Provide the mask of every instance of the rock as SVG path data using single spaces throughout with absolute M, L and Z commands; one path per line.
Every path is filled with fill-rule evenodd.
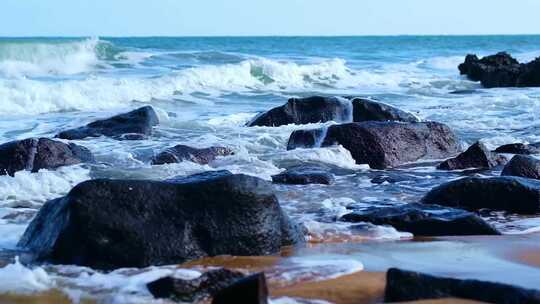
M 219 269 L 215 270 L 212 270 L 203 274 L 198 278 L 191 280 L 184 280 L 171 277 L 165 277 L 147 284 L 147 288 L 154 297 L 160 299 L 171 299 L 178 302 L 197 303 L 214 296 L 218 292 L 226 288 L 235 282 L 245 277 L 242 273 L 225 269 Z
M 258 273 L 237 281 L 230 286 L 218 292 L 213 299 L 212 304 L 227 304 L 234 303 L 257 304 L 268 304 L 268 289 L 264 273 Z
M 536 154 L 540 154 L 540 148 L 534 144 L 532 145 L 519 143 L 515 143 L 513 144 L 509 144 L 498 147 L 494 152 L 499 153 L 518 154 L 527 155 Z
M 152 165 L 158 165 L 170 163 L 178 163 L 184 161 L 189 161 L 200 164 L 204 165 L 209 163 L 215 160 L 219 156 L 226 156 L 234 154 L 233 150 L 223 147 L 214 147 L 199 149 L 183 145 L 177 145 L 177 146 L 167 149 L 154 157 L 152 161 Z
M 84 147 L 73 144 L 69 144 L 44 138 L 30 138 L 28 139 L 13 141 L 0 145 L 0 175 L 7 175 L 14 176 L 15 172 L 25 170 L 35 173 L 42 169 L 55 169 L 59 167 L 73 165 L 85 162 L 93 162 L 94 160 L 92 153 Z
M 310 137 L 306 134 L 310 132 L 314 138 L 318 133 L 324 138 L 317 138 L 314 142 L 322 142 L 321 146 L 325 147 L 338 144 L 350 151 L 357 164 L 369 164 L 372 169 L 382 169 L 393 167 L 424 158 L 437 159 L 451 156 L 459 153 L 459 146 L 455 134 L 444 124 L 433 122 L 410 123 L 396 122 L 382 122 L 368 121 L 370 122 L 353 123 L 330 126 L 326 132 L 311 130 L 297 131 L 293 132 L 289 140 L 287 149 L 290 150 L 299 147 L 310 147 L 311 141 L 306 142 L 305 139 Z
M 535 179 L 540 179 L 540 160 L 530 156 L 520 155 L 515 155 L 511 160 L 504 168 L 502 172 L 502 176 L 515 176 L 528 178 Z
M 326 170 L 323 166 L 311 165 L 300 165 L 288 169 L 284 172 L 277 175 L 272 176 L 273 183 L 286 184 L 300 185 L 313 184 L 323 184 L 328 185 L 333 184 L 335 180 L 334 175 Z
M 373 208 L 344 215 L 341 220 L 348 222 L 368 222 L 377 225 L 389 225 L 400 231 L 408 232 L 412 233 L 416 236 L 442 236 L 465 235 L 496 235 L 500 234 L 497 230 L 490 225 L 481 218 L 470 212 L 458 209 L 445 208 L 440 206 L 433 205 L 411 204 L 391 207 Z
M 422 200 L 423 203 L 430 204 L 437 204 L 451 207 L 462 208 L 470 210 L 479 210 L 484 208 L 494 210 L 499 210 L 523 214 L 534 214 L 540 212 L 540 183 L 539 181 L 516 177 L 494 177 L 490 178 L 468 177 L 461 179 L 452 181 L 441 185 L 429 191 Z
M 19 246 L 32 254 L 36 262 L 44 261 L 62 264 L 72 264 L 107 270 L 126 267 L 146 267 L 152 265 L 177 264 L 202 257 L 228 254 L 242 256 L 275 254 L 284 246 L 304 242 L 303 230 L 284 214 L 269 182 L 247 175 L 234 175 L 227 171 L 200 174 L 166 181 L 97 179 L 84 182 L 76 186 L 64 197 L 47 202 L 32 221 L 19 242 Z
M 388 270 L 387 275 L 384 303 L 404 302 L 433 299 L 448 298 L 458 298 L 479 301 L 489 303 L 540 303 L 540 291 L 536 290 L 526 289 L 510 285 L 498 283 L 473 280 L 465 280 L 449 278 L 442 278 L 420 273 L 407 271 L 393 268 Z
M 471 146 L 464 152 L 454 158 L 449 159 L 440 164 L 436 169 L 445 170 L 455 170 L 475 168 L 489 169 L 505 163 L 506 159 L 503 157 L 491 152 L 485 145 L 479 142 L 477 142 Z
M 342 122 L 383 121 L 393 121 L 416 122 L 420 121 L 417 117 L 409 113 L 383 103 L 363 98 L 347 97 L 329 97 L 315 96 L 306 98 L 292 98 L 284 105 L 256 116 L 247 126 L 279 126 L 291 124 L 305 124 L 331 121 Z
M 458 66 L 461 74 L 466 76 L 473 81 L 480 81 L 483 86 L 488 88 L 499 87 L 535 87 L 540 86 L 540 57 L 531 62 L 526 64 L 521 64 L 515 59 L 505 52 L 502 52 L 495 55 L 488 56 L 480 59 L 475 55 L 467 55 L 464 62 Z
M 159 121 L 157 115 L 151 106 L 146 106 L 127 113 L 117 115 L 110 118 L 92 122 L 85 126 L 79 128 L 63 131 L 56 136 L 59 138 L 72 140 L 83 139 L 89 137 L 95 137 L 106 136 L 124 140 L 138 140 L 152 134 L 154 126 L 158 125 Z

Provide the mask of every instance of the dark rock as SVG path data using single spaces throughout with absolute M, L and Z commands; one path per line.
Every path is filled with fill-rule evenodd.
M 306 98 L 292 98 L 284 105 L 256 116 L 247 126 L 278 126 L 292 124 L 302 124 L 332 121 L 341 122 L 388 121 L 419 122 L 418 118 L 409 113 L 383 103 L 363 98 L 347 97 L 329 97 L 315 96 Z
M 300 165 L 288 169 L 284 172 L 277 175 L 272 176 L 273 183 L 286 184 L 304 185 L 309 184 L 324 184 L 329 185 L 334 183 L 335 179 L 333 174 L 327 171 L 325 167 L 321 166 L 311 165 Z
M 85 162 L 90 162 L 94 161 L 92 153 L 84 147 L 73 144 L 69 144 L 44 138 L 31 138 L 22 140 L 10 142 L 0 145 L 0 175 L 9 175 L 13 176 L 17 171 L 26 170 L 36 173 L 41 169 L 55 169 L 59 167 L 73 165 Z
M 196 163 L 205 165 L 213 161 L 219 156 L 226 156 L 234 154 L 232 150 L 224 147 L 214 147 L 199 149 L 183 145 L 177 145 L 177 146 L 167 149 L 154 157 L 152 161 L 152 165 L 158 165 L 170 163 L 178 163 L 184 161 L 190 161 Z
M 324 139 L 327 135 L 328 127 L 324 127 L 319 129 L 299 130 L 293 131 L 289 139 L 287 146 L 287 150 L 291 150 L 301 148 L 318 148 L 322 146 Z
M 58 138 L 73 140 L 78 139 L 83 139 L 89 137 L 95 137 L 106 136 L 124 140 L 137 140 L 152 134 L 154 126 L 158 125 L 159 121 L 157 115 L 151 106 L 146 106 L 127 113 L 117 115 L 107 119 L 95 121 L 83 127 L 64 131 L 57 135 Z
M 412 179 L 396 174 L 381 174 L 376 176 L 371 179 L 371 183 L 376 184 L 390 183 L 391 184 L 408 181 Z
M 449 157 L 459 152 L 459 146 L 455 134 L 444 124 L 433 122 L 410 123 L 396 122 L 379 122 L 372 121 L 368 122 L 343 124 L 330 126 L 326 132 L 317 131 L 324 136 L 324 140 L 318 140 L 323 147 L 339 144 L 350 151 L 357 164 L 369 164 L 371 168 L 382 169 L 393 167 L 424 158 L 429 158 L 433 159 Z M 305 142 L 307 132 L 316 133 L 316 129 L 306 131 L 296 131 L 292 133 L 288 143 L 288 150 L 300 147 L 309 147 L 310 142 Z
M 465 89 L 461 90 L 455 90 L 450 92 L 450 94 L 457 95 L 469 95 L 474 94 L 478 92 L 478 90 L 470 89 Z
M 473 81 L 480 81 L 483 86 L 488 88 L 499 87 L 535 87 L 540 86 L 540 57 L 531 62 L 526 64 L 521 64 L 504 51 L 495 55 L 488 56 L 480 59 L 475 55 L 467 55 L 464 62 L 458 66 L 461 74 L 466 76 Z
M 446 170 L 456 170 L 474 168 L 478 168 L 489 169 L 500 165 L 505 163 L 506 159 L 503 157 L 491 152 L 485 145 L 479 142 L 477 142 L 467 149 L 467 150 L 456 157 L 445 161 L 438 166 L 437 169 Z
M 440 236 L 463 235 L 496 235 L 500 234 L 497 230 L 482 219 L 473 213 L 458 209 L 452 209 L 434 205 L 412 204 L 399 206 L 378 208 L 372 208 L 362 211 L 358 211 L 344 215 L 341 219 L 347 222 L 368 222 L 377 225 L 389 225 L 400 231 L 408 232 L 412 233 L 416 236 Z
M 519 143 L 515 143 L 513 144 L 509 144 L 498 147 L 494 152 L 501 153 L 518 154 L 527 155 L 536 154 L 540 154 L 540 148 L 539 148 L 533 144 L 533 145 Z
M 530 156 L 520 155 L 515 155 L 511 160 L 504 168 L 502 172 L 502 176 L 515 176 L 528 178 L 535 179 L 540 179 L 540 160 Z
M 268 289 L 264 273 L 258 273 L 237 281 L 227 288 L 223 289 L 216 294 L 213 299 L 212 304 L 227 304 L 234 303 L 257 304 L 268 304 Z
M 448 298 L 458 298 L 479 301 L 489 303 L 540 303 L 540 291 L 536 290 L 526 289 L 510 285 L 498 283 L 473 280 L 464 280 L 449 278 L 442 278 L 420 273 L 407 271 L 393 268 L 388 270 L 387 275 L 387 282 L 384 302 L 403 302 L 433 299 Z
M 524 214 L 534 214 L 540 212 L 540 183 L 539 181 L 516 177 L 494 177 L 490 178 L 468 177 L 446 183 L 433 189 L 423 198 L 422 202 L 428 204 L 437 204 L 451 207 L 462 208 L 470 210 L 488 209 L 505 211 Z
M 201 275 L 201 277 L 191 280 L 184 280 L 171 277 L 165 277 L 147 284 L 147 287 L 150 292 L 155 298 L 162 299 L 166 298 L 181 302 L 192 303 L 199 302 L 205 299 L 212 297 L 218 292 L 228 287 L 235 282 L 245 277 L 246 276 L 242 273 L 225 269 L 220 269 L 216 270 L 212 270 Z
M 165 181 L 131 180 L 108 180 L 100 179 L 83 182 L 72 189 L 67 196 L 47 202 L 29 226 L 20 241 L 19 246 L 31 252 L 37 262 L 46 261 L 54 263 L 82 265 L 98 269 L 112 269 L 126 267 L 146 267 L 150 265 L 175 264 L 202 257 L 226 254 L 244 256 L 274 254 L 283 246 L 304 242 L 303 231 L 284 214 L 269 182 L 245 175 L 234 175 L 227 171 L 204 174 Z

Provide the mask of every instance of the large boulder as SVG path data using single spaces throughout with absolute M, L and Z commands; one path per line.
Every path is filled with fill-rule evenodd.
M 435 122 L 406 123 L 400 122 L 384 122 L 368 121 L 370 122 L 353 123 L 330 126 L 325 133 L 320 130 L 302 130 L 293 132 L 289 140 L 287 148 L 289 150 L 301 147 L 318 147 L 312 142 L 319 143 L 324 147 L 338 144 L 350 151 L 357 164 L 369 164 L 371 168 L 382 169 L 393 167 L 424 158 L 435 159 L 446 158 L 457 154 L 460 150 L 457 138 L 448 126 Z M 314 137 L 316 140 L 306 140 Z M 307 135 L 312 132 L 312 137 Z
M 282 210 L 269 182 L 247 175 L 234 175 L 227 171 L 220 171 L 163 181 L 135 180 L 112 180 L 102 179 L 87 181 L 76 186 L 64 197 L 47 202 L 26 230 L 19 243 L 20 247 L 29 251 L 36 261 L 46 261 L 54 263 L 80 265 L 100 269 L 112 269 L 126 267 L 146 267 L 152 265 L 175 264 L 202 257 L 227 254 L 243 256 L 275 254 L 284 246 L 304 241 L 303 230 L 289 220 Z
M 488 303 L 540 303 L 540 291 L 536 290 L 526 289 L 510 285 L 498 283 L 473 280 L 465 280 L 450 278 L 443 278 L 425 274 L 392 268 L 388 270 L 387 276 L 384 302 L 388 303 L 438 299 L 443 298 L 458 298 L 478 301 Z
M 341 122 L 382 121 L 394 121 L 417 122 L 418 118 L 411 114 L 386 104 L 363 98 L 354 98 L 313 96 L 306 98 L 291 98 L 285 105 L 272 109 L 257 116 L 247 124 L 250 126 L 279 126 L 291 124 L 302 124 L 332 121 Z
M 42 169 L 55 169 L 59 167 L 94 161 L 94 157 L 90 151 L 84 147 L 72 143 L 68 144 L 62 142 L 44 138 L 31 138 L 10 142 L 0 145 L 0 175 L 9 175 L 13 176 L 17 171 L 26 170 L 33 172 L 37 172 Z
M 273 183 L 284 184 L 302 185 L 313 184 L 324 184 L 329 185 L 334 183 L 335 179 L 334 175 L 328 171 L 328 169 L 323 166 L 314 165 L 313 163 L 308 165 L 301 165 L 292 167 L 281 173 L 277 175 L 272 176 Z
M 223 147 L 212 147 L 200 149 L 195 148 L 184 145 L 177 145 L 177 146 L 167 149 L 155 156 L 152 160 L 152 164 L 157 165 L 172 163 L 177 163 L 185 161 L 190 161 L 196 163 L 205 165 L 213 161 L 219 156 L 226 156 L 234 154 L 233 150 Z
M 540 154 L 540 144 L 538 143 L 533 144 L 513 143 L 514 144 L 509 144 L 501 146 L 495 149 L 494 152 L 498 153 L 519 154 L 523 155 Z
M 530 156 L 520 155 L 515 155 L 511 160 L 504 168 L 502 172 L 502 176 L 515 176 L 528 178 L 535 179 L 540 179 L 540 160 Z
M 95 121 L 82 127 L 61 132 L 56 136 L 59 138 L 72 140 L 83 139 L 89 137 L 95 137 L 106 136 L 124 140 L 137 140 L 152 134 L 154 126 L 158 125 L 159 121 L 157 115 L 151 106 L 145 106 L 127 113 L 120 114 L 107 119 Z
M 505 52 L 501 52 L 494 55 L 484 57 L 480 59 L 475 55 L 467 55 L 464 62 L 458 66 L 461 74 L 466 76 L 473 81 L 480 81 L 483 86 L 488 88 L 499 87 L 535 87 L 540 86 L 540 57 L 531 62 L 526 64 L 521 64 L 515 59 Z
M 452 207 L 461 208 L 472 210 L 488 209 L 505 211 L 524 214 L 534 214 L 540 212 L 540 181 L 533 180 L 517 177 L 494 177 L 490 178 L 470 177 L 452 181 L 441 185 L 433 189 L 424 196 L 422 202 L 428 204 L 437 204 Z
M 500 165 L 505 163 L 506 158 L 500 156 L 495 153 L 491 152 L 485 145 L 479 142 L 477 142 L 471 146 L 464 152 L 460 154 L 456 157 L 447 160 L 438 165 L 437 169 L 446 170 L 457 170 L 474 168 L 481 169 L 489 169 Z
M 417 236 L 441 236 L 464 235 L 496 235 L 500 234 L 495 228 L 473 213 L 458 209 L 446 208 L 434 205 L 412 204 L 399 206 L 378 208 L 373 208 L 344 215 L 341 219 L 347 222 L 366 222 L 378 225 L 389 225 L 400 231 L 410 232 Z
M 242 273 L 225 269 L 218 269 L 212 270 L 203 274 L 199 277 L 191 280 L 184 280 L 172 277 L 165 277 L 147 284 L 147 288 L 154 297 L 160 299 L 169 299 L 180 302 L 187 303 L 198 303 L 212 297 L 220 291 L 228 287 L 246 276 Z

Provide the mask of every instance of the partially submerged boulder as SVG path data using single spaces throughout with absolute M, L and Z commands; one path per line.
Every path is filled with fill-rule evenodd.
M 496 235 L 500 234 L 497 230 L 478 216 L 473 213 L 458 209 L 448 208 L 434 205 L 412 204 L 405 205 L 379 208 L 373 208 L 344 215 L 341 220 L 354 223 L 361 222 L 366 222 L 378 225 L 389 225 L 400 231 L 408 232 L 412 233 L 416 236 L 442 236 L 465 235 Z
M 490 151 L 485 145 L 479 142 L 477 142 L 472 145 L 464 152 L 458 155 L 457 157 L 449 159 L 441 163 L 437 168 L 443 170 L 457 170 L 474 168 L 481 169 L 490 169 L 497 166 L 504 164 L 507 159 L 499 155 Z
M 331 121 L 342 122 L 385 121 L 393 121 L 418 122 L 419 120 L 416 116 L 386 104 L 368 99 L 351 97 L 346 98 L 342 97 L 332 97 L 314 96 L 306 98 L 291 98 L 285 105 L 272 109 L 257 116 L 247 125 L 250 126 L 279 126 L 291 124 L 305 124 Z
M 429 191 L 422 200 L 423 203 L 430 204 L 437 204 L 452 207 L 474 210 L 486 209 L 506 211 L 523 214 L 537 214 L 540 210 L 540 181 L 533 180 L 517 177 L 494 177 L 490 178 L 470 177 L 452 181 L 441 185 Z
M 155 156 L 152 160 L 152 165 L 159 165 L 171 163 L 179 163 L 185 161 L 189 161 L 203 165 L 208 164 L 213 161 L 220 156 L 227 156 L 235 153 L 230 149 L 225 147 L 211 147 L 207 148 L 199 149 L 184 145 L 178 145 L 171 148 L 169 148 Z
M 17 171 L 27 170 L 35 173 L 42 169 L 55 169 L 62 166 L 67 166 L 87 162 L 93 162 L 94 158 L 91 152 L 86 148 L 72 143 L 68 144 L 62 142 L 44 138 L 31 138 L 10 142 L 0 145 L 0 175 L 9 175 L 13 176 Z
M 314 138 L 319 133 L 323 138 L 317 138 L 314 142 L 320 142 L 322 147 L 338 144 L 350 151 L 357 164 L 369 164 L 371 168 L 380 169 L 397 166 L 424 158 L 435 159 L 445 158 L 457 154 L 460 150 L 457 138 L 448 126 L 435 122 L 406 123 L 400 122 L 384 122 L 368 121 L 370 122 L 353 123 L 330 126 L 325 133 L 318 130 L 310 130 L 296 131 L 292 133 L 287 146 L 288 151 L 300 147 L 317 147 L 312 142 L 307 134 L 311 132 Z
M 494 152 L 499 153 L 518 154 L 523 155 L 540 154 L 540 143 L 531 144 L 515 143 L 513 144 L 509 144 L 498 147 Z
M 540 179 L 540 160 L 530 156 L 522 155 L 515 155 L 510 161 L 504 168 L 502 172 L 502 176 L 515 176 L 534 179 Z
M 473 280 L 465 280 L 450 278 L 443 278 L 421 273 L 408 271 L 393 268 L 388 270 L 387 274 L 385 294 L 384 302 L 403 302 L 438 299 L 445 298 L 458 298 L 479 301 L 489 303 L 540 303 L 540 291 L 536 290 L 526 289 L 510 285 L 498 283 Z
M 159 121 L 157 115 L 151 106 L 146 106 L 126 113 L 120 114 L 107 119 L 95 121 L 79 128 L 63 131 L 56 136 L 59 138 L 72 140 L 83 139 L 89 137 L 94 137 L 107 136 L 122 140 L 138 140 L 152 134 L 154 126 L 158 125 Z
M 526 64 L 521 64 L 506 52 L 501 52 L 494 55 L 484 57 L 480 59 L 475 55 L 467 55 L 464 62 L 458 66 L 461 74 L 466 76 L 473 81 L 480 81 L 483 86 L 488 88 L 499 87 L 535 87 L 540 86 L 540 57 Z
M 220 291 L 228 287 L 235 282 L 245 277 L 244 273 L 223 269 L 217 269 L 204 273 L 198 278 L 190 280 L 185 280 L 172 277 L 165 277 L 147 284 L 147 288 L 154 297 L 160 299 L 169 299 L 180 302 L 191 303 L 197 303 L 214 296 Z
M 20 247 L 31 252 L 37 261 L 46 261 L 54 263 L 82 265 L 98 269 L 112 269 L 126 267 L 145 267 L 153 265 L 176 264 L 201 257 L 227 254 L 243 256 L 274 254 L 283 246 L 304 242 L 303 230 L 289 220 L 282 210 L 269 182 L 247 175 L 234 175 L 227 171 L 207 173 L 165 181 L 133 180 L 111 180 L 101 179 L 86 181 L 76 186 L 64 197 L 47 202 L 26 230 L 19 243 Z
M 286 184 L 300 185 L 315 184 L 322 184 L 329 185 L 334 183 L 335 179 L 334 175 L 328 171 L 325 167 L 311 164 L 307 165 L 301 165 L 292 167 L 281 173 L 277 175 L 272 176 L 273 183 Z
M 257 304 L 268 304 L 268 297 L 269 293 L 264 273 L 258 273 L 239 280 L 235 282 L 228 287 L 217 292 L 213 299 L 212 304 L 227 304 L 234 303 Z

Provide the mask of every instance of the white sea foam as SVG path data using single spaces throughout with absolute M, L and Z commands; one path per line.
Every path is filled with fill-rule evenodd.
M 0 293 L 9 293 L 26 294 L 35 292 L 44 291 L 54 286 L 54 282 L 43 268 L 38 267 L 31 269 L 24 266 L 20 263 L 17 257 L 14 263 L 6 266 L 0 269 Z
M 331 147 L 314 149 L 298 149 L 287 151 L 272 153 L 271 159 L 276 163 L 297 161 L 302 162 L 317 162 L 334 165 L 343 168 L 357 170 L 365 170 L 369 169 L 369 165 L 357 165 L 356 162 L 349 151 L 342 146 Z

